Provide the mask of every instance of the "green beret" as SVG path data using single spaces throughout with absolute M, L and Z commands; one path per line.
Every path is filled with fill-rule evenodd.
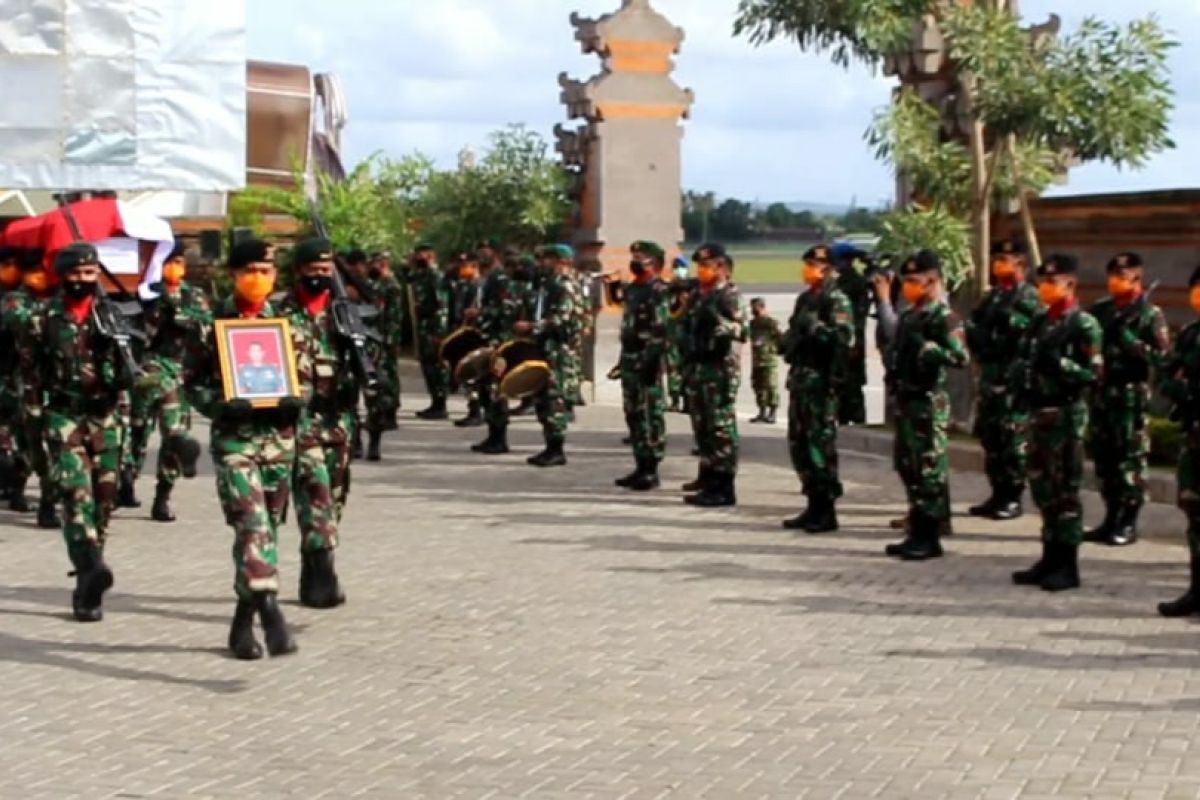
M 1076 275 L 1078 271 L 1078 261 L 1074 256 L 1063 254 L 1053 254 L 1048 256 L 1042 265 L 1038 267 L 1037 272 L 1038 277 L 1053 277 L 1061 275 Z
M 550 257 L 560 259 L 574 259 L 575 255 L 575 251 L 570 245 L 560 243 L 543 246 L 539 254 L 544 257 Z
M 76 242 L 62 249 L 56 256 L 54 262 L 54 268 L 56 273 L 61 276 L 74 269 L 83 266 L 99 264 L 97 249 L 92 245 L 85 242 Z
M 536 261 L 533 255 L 527 254 L 522 254 L 519 258 L 518 263 L 523 267 L 528 268 L 532 268 L 536 267 Z
M 232 246 L 228 261 L 228 268 L 233 269 L 242 268 L 254 263 L 267 261 L 270 247 L 266 241 L 258 239 L 247 239 L 238 242 Z
M 318 262 L 332 260 L 334 255 L 332 245 L 328 240 L 320 238 L 311 238 L 299 242 L 293 251 L 293 265 L 299 267 Z
M 1111 273 L 1121 269 L 1134 268 L 1140 268 L 1145 265 L 1139 254 L 1132 252 L 1122 252 L 1113 257 L 1107 264 L 1107 272 Z
M 638 240 L 633 243 L 630 248 L 631 253 L 647 255 L 654 259 L 661 261 L 665 260 L 665 252 L 660 245 L 652 241 Z

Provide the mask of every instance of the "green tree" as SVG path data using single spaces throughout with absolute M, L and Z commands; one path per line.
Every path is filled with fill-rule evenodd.
M 1057 39 L 1053 24 L 1023 31 L 1007 0 L 982 0 L 966 6 L 941 0 L 740 0 L 734 31 L 757 45 L 783 38 L 794 40 L 804 49 L 826 50 L 842 66 L 858 60 L 896 72 L 912 65 L 922 74 L 944 76 L 948 81 L 946 106 L 937 108 L 907 89 L 873 124 L 867 136 L 878 156 L 891 162 L 911 186 L 916 202 L 889 215 L 890 230 L 915 231 L 934 220 L 956 219 L 970 230 L 970 252 L 950 256 L 948 262 L 972 265 L 974 269 L 950 276 L 955 283 L 971 278 L 977 291 L 984 285 L 990 242 L 991 209 L 997 204 L 1020 208 L 1027 239 L 1037 258 L 1037 237 L 1028 203 L 1074 162 L 1099 160 L 1137 168 L 1155 153 L 1173 146 L 1168 134 L 1172 98 L 1166 60 L 1173 44 L 1154 16 L 1121 27 L 1088 18 L 1074 34 Z
M 760 220 L 768 230 L 780 230 L 794 227 L 796 223 L 796 214 L 789 209 L 785 203 L 776 202 L 768 205 L 761 215 Z
M 753 231 L 753 219 L 752 208 L 749 203 L 731 198 L 727 198 L 717 205 L 711 215 L 711 234 L 714 239 L 725 241 L 743 241 L 749 238 Z

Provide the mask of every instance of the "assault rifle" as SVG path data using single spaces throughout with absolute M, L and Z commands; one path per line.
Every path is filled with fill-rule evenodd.
M 129 320 L 141 312 L 140 305 L 135 297 L 118 282 L 116 278 L 103 262 L 98 260 L 98 265 L 102 273 L 120 292 L 121 302 L 114 300 L 99 281 L 96 285 L 97 296 L 93 306 L 92 317 L 98 334 L 113 343 L 117 349 L 123 367 L 132 383 L 144 378 L 145 373 L 133 353 L 133 340 L 145 341 L 145 335 L 130 324 Z M 59 206 L 77 242 L 85 241 L 80 228 L 68 202 L 60 196 Z
M 372 391 L 377 388 L 380 381 L 375 367 L 367 351 L 367 340 L 372 337 L 365 325 L 359 307 L 347 297 L 343 276 L 351 283 L 364 301 L 371 302 L 372 298 L 368 289 L 358 281 L 356 276 L 343 266 L 335 252 L 335 267 L 332 280 L 332 301 L 330 309 L 333 316 L 335 329 L 350 353 L 352 367 L 361 386 Z M 329 240 L 328 230 L 317 206 L 314 202 L 311 211 L 317 234 L 322 238 Z

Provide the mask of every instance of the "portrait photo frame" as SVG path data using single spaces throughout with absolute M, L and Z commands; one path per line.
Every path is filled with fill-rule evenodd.
M 240 399 L 248 400 L 255 408 L 275 408 L 283 397 L 301 395 L 290 323 L 284 318 L 264 319 L 224 319 L 215 321 L 215 332 L 225 401 Z

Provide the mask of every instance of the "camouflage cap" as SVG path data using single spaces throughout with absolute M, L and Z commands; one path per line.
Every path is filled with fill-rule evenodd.
M 231 269 L 240 269 L 255 263 L 267 261 L 271 246 L 265 241 L 260 239 L 248 239 L 235 243 L 231 249 L 227 265 Z
M 807 262 L 826 264 L 831 263 L 831 255 L 828 247 L 822 244 L 810 248 L 802 255 L 802 261 Z
M 899 272 L 901 276 L 912 276 L 934 272 L 941 276 L 941 266 L 940 259 L 934 251 L 928 249 L 924 249 L 905 260 L 901 266 Z
M 991 249 L 991 255 L 995 257 L 1002 256 L 1022 257 L 1026 255 L 1026 250 L 1023 244 L 1011 238 L 1005 238 L 994 242 Z
M 653 241 L 641 240 L 636 240 L 630 247 L 630 253 L 646 255 L 661 262 L 665 259 L 665 251 L 660 245 Z
M 299 242 L 293 250 L 293 265 L 299 267 L 318 262 L 332 260 L 334 256 L 332 244 L 327 239 L 319 238 L 311 238 Z
M 1071 276 L 1078 274 L 1078 261 L 1074 256 L 1066 254 L 1050 254 L 1038 268 L 1036 273 L 1040 277 L 1054 277 L 1062 275 Z
M 1107 264 L 1106 271 L 1111 273 L 1121 269 L 1126 269 L 1141 268 L 1145 265 L 1139 254 L 1132 252 L 1122 252 L 1114 256 Z
M 60 250 L 53 261 L 56 274 L 63 275 L 79 267 L 99 264 L 97 249 L 92 245 L 85 242 L 76 242 Z

